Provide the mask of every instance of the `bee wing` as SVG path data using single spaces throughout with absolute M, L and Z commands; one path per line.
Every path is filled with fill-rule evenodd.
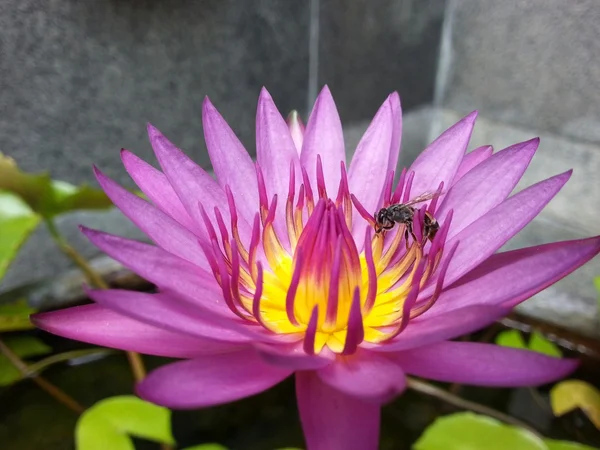
M 437 192 L 433 193 L 429 192 L 426 192 L 403 204 L 406 206 L 409 206 L 415 204 L 427 201 L 435 198 L 441 195 L 443 193 L 441 192 Z

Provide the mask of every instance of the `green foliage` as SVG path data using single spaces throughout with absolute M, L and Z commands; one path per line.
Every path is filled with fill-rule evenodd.
M 0 190 L 0 280 L 3 278 L 10 264 L 17 254 L 21 247 L 40 222 L 41 217 L 32 211 L 30 207 L 21 199 L 14 194 Z
M 578 380 L 565 380 L 555 385 L 551 390 L 550 395 L 551 405 L 553 412 L 556 416 L 561 416 L 575 409 L 580 408 L 589 418 L 596 428 L 600 429 L 600 391 L 596 388 L 588 383 Z
M 4 343 L 20 358 L 26 358 L 44 355 L 51 352 L 53 350 L 41 341 L 31 336 L 16 336 L 14 337 L 7 337 L 3 339 Z M 21 373 L 10 361 L 7 357 L 0 353 L 0 386 L 6 386 L 15 383 L 23 378 Z
M 535 331 L 531 333 L 529 343 L 526 343 L 521 332 L 515 329 L 503 331 L 498 334 L 495 340 L 496 344 L 498 345 L 515 348 L 527 349 L 555 357 L 561 357 L 562 353 L 558 347 L 553 343 L 545 338 L 541 333 Z
M 442 417 L 438 419 L 426 429 L 424 433 L 412 447 L 416 450 L 467 450 L 476 449 L 497 450 L 515 449 L 524 450 L 548 450 L 543 441 L 529 431 L 512 426 L 508 426 L 488 417 L 465 412 Z
M 103 191 L 91 187 L 87 185 L 75 186 L 62 181 L 52 180 L 47 173 L 35 174 L 29 174 L 21 171 L 13 159 L 0 154 L 0 189 L 11 192 L 17 195 L 28 204 L 31 209 L 43 217 L 49 219 L 66 212 L 83 209 L 108 209 L 112 204 Z
M 175 444 L 171 431 L 170 417 L 171 413 L 168 409 L 150 403 L 133 396 L 118 396 L 102 400 L 86 411 L 80 418 L 76 427 L 76 445 L 78 450 L 134 450 L 134 445 L 129 435 L 166 444 Z
M 29 319 L 30 314 L 35 312 L 34 308 L 29 307 L 25 299 L 19 299 L 18 301 L 0 305 L 0 332 L 15 331 L 20 331 L 34 328 Z
M 507 425 L 486 416 L 478 415 L 468 412 L 463 412 L 441 417 L 429 426 L 414 445 L 413 450 L 472 450 L 476 449 L 497 450 L 513 449 L 518 450 L 595 450 L 590 447 L 575 443 L 540 438 L 528 431 L 518 427 Z
M 592 447 L 574 442 L 562 441 L 546 439 L 545 442 L 547 446 L 548 450 L 597 450 Z

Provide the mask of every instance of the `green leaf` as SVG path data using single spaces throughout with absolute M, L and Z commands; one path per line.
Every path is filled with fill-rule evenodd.
M 546 446 L 543 441 L 529 431 L 515 427 L 503 424 L 491 418 L 467 412 L 463 412 L 439 418 L 430 426 L 426 429 L 424 433 L 412 447 L 416 450 L 471 450 L 475 449 L 498 450 L 514 449 L 525 450 L 547 450 Z
M 0 189 L 14 193 L 24 200 L 34 211 L 39 211 L 42 199 L 50 189 L 51 185 L 51 181 L 50 177 L 47 173 L 39 174 L 28 174 L 20 170 L 13 159 L 6 156 L 0 153 Z
M 546 445 L 548 450 L 598 450 L 594 448 L 586 445 L 573 442 L 553 440 L 549 439 L 545 439 L 544 441 Z
M 40 222 L 40 216 L 34 213 L 25 202 L 14 194 L 0 190 L 0 280 L 3 278 L 11 262 L 13 261 L 21 247 Z
M 228 450 L 227 447 L 221 446 L 223 445 L 212 443 L 208 443 L 210 444 L 205 444 L 195 445 L 191 447 L 187 447 L 181 450 Z
M 552 342 L 547 339 L 540 333 L 534 331 L 530 337 L 529 345 L 529 349 L 544 354 L 555 357 L 561 357 L 562 353 L 560 349 Z
M 50 218 L 69 211 L 85 209 L 105 209 L 112 206 L 111 202 L 102 190 L 96 189 L 84 184 L 78 187 L 66 182 L 51 179 L 48 173 L 30 174 L 23 172 L 19 169 L 14 160 L 0 153 L 0 189 L 12 192 L 17 195 L 28 204 L 31 209 L 45 218 Z
M 507 347 L 527 349 L 527 345 L 520 331 L 513 329 L 500 332 L 496 337 L 495 342 L 498 345 Z
M 20 331 L 35 328 L 28 317 L 36 311 L 28 305 L 26 299 L 20 299 L 14 303 L 0 304 L 0 332 L 15 331 Z
M 529 343 L 526 343 L 521 332 L 515 329 L 503 331 L 498 334 L 495 340 L 496 344 L 503 346 L 515 348 L 527 349 L 552 356 L 557 357 L 561 357 L 562 353 L 558 347 L 553 343 L 545 338 L 542 334 L 536 331 L 532 332 L 530 338 Z
M 118 396 L 105 399 L 97 403 L 86 411 L 80 418 L 76 426 L 76 445 L 78 450 L 135 450 L 129 435 L 168 444 L 175 444 L 171 431 L 170 417 L 171 413 L 168 409 L 150 403 L 133 396 Z
M 55 180 L 51 183 L 54 190 L 54 206 L 53 204 L 54 215 L 76 210 L 90 210 L 107 209 L 112 207 L 112 203 L 103 191 L 98 189 L 93 188 L 85 184 L 78 187 L 64 182 Z
M 17 336 L 13 337 L 8 337 L 4 338 L 4 342 L 15 354 L 21 358 L 26 358 L 44 355 L 49 353 L 53 350 L 40 340 L 30 336 Z M 14 366 L 6 356 L 0 353 L 0 386 L 6 386 L 15 383 L 23 378 L 21 372 L 17 369 Z
M 555 416 L 561 416 L 575 409 L 580 408 L 589 418 L 596 428 L 600 429 L 600 391 L 590 384 L 579 380 L 566 380 L 557 384 L 551 389 L 550 394 L 551 407 Z

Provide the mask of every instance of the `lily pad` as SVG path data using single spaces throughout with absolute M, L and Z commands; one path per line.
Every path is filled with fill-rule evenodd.
M 596 428 L 600 429 L 600 391 L 590 384 L 579 380 L 565 380 L 555 385 L 550 392 L 550 397 L 553 413 L 557 416 L 561 416 L 579 407 L 589 418 Z
M 546 443 L 548 450 L 598 450 L 594 448 L 586 445 L 573 442 L 545 439 L 544 442 Z
M 37 214 L 19 197 L 11 193 L 0 190 L 0 280 L 3 278 L 11 262 L 13 261 L 21 247 L 40 222 L 41 217 Z
M 507 425 L 488 417 L 467 412 L 463 412 L 439 418 L 430 426 L 426 429 L 424 433 L 412 447 L 416 450 L 469 450 L 476 449 L 497 450 L 515 449 L 524 450 L 547 450 L 545 442 L 527 430 Z
M 498 334 L 495 340 L 496 344 L 499 345 L 508 347 L 526 349 L 556 357 L 561 357 L 563 352 L 553 343 L 547 339 L 540 333 L 536 331 L 532 332 L 528 344 L 525 340 L 521 332 L 515 329 L 503 331 Z
M 15 354 L 21 358 L 26 358 L 44 355 L 49 353 L 53 350 L 40 340 L 30 336 L 16 336 L 14 337 L 7 337 L 2 340 Z M 0 353 L 0 386 L 6 386 L 15 383 L 23 378 L 21 373 L 10 361 L 4 354 Z
M 105 399 L 97 403 L 86 411 L 80 418 L 76 427 L 76 445 L 78 450 L 134 450 L 134 445 L 129 435 L 166 444 L 175 444 L 171 431 L 170 417 L 171 413 L 168 409 L 144 401 L 134 396 L 118 396 Z
M 32 210 L 47 219 L 69 211 L 85 209 L 105 209 L 112 206 L 111 202 L 102 190 L 93 188 L 87 185 L 76 186 L 66 182 L 51 179 L 48 173 L 31 174 L 21 171 L 14 160 L 0 153 L 0 189 L 14 193 L 27 203 Z

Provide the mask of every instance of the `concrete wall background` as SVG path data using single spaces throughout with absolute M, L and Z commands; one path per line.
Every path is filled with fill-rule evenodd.
M 600 161 L 600 11 L 598 0 L 512 0 L 501 2 L 490 0 L 311 0 L 291 2 L 272 0 L 127 1 L 5 0 L 0 6 L 0 150 L 14 157 L 27 171 L 49 169 L 54 177 L 73 182 L 92 181 L 90 167 L 93 162 L 125 184 L 132 186 L 119 163 L 118 150 L 123 146 L 154 162 L 145 134 L 145 122 L 153 122 L 204 167 L 209 168 L 200 122 L 202 98 L 208 94 L 252 153 L 254 146 L 254 115 L 260 86 L 266 85 L 283 113 L 295 108 L 305 115 L 322 83 L 330 84 L 344 122 L 349 154 L 381 101 L 392 89 L 400 92 L 405 113 L 401 165 L 408 165 L 429 141 L 468 111 L 479 109 L 481 116 L 471 145 L 493 144 L 497 150 L 520 140 L 541 136 L 542 144 L 525 178 L 528 184 L 573 167 L 574 177 L 560 195 L 510 246 L 523 246 L 600 234 L 598 170 Z M 523 312 L 593 333 L 598 329 L 592 275 L 600 273 L 600 262 L 595 262 L 524 305 Z M 41 228 L 26 246 L 0 287 L 0 292 L 41 277 L 54 277 L 71 265 L 56 251 Z M 98 253 L 79 234 L 75 225 L 80 223 L 137 238 L 141 234 L 115 211 L 103 214 L 78 213 L 61 219 L 60 228 L 87 257 Z

